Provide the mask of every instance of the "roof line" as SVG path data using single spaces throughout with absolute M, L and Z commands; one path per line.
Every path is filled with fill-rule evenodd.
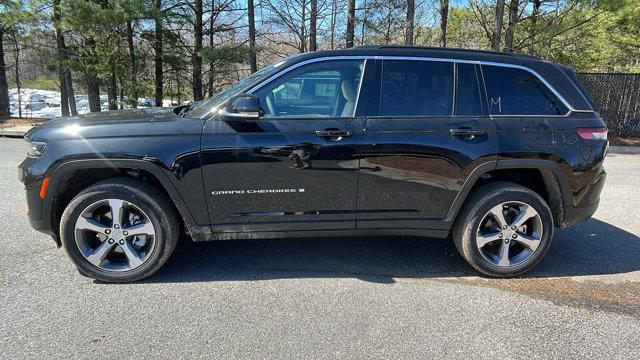
M 457 48 L 439 47 L 417 46 L 393 45 L 361 45 L 345 50 L 370 49 L 395 49 L 402 50 L 400 49 L 412 50 L 431 50 L 450 51 L 466 53 L 476 53 L 485 54 L 506 56 L 513 57 L 518 57 L 529 58 L 539 60 L 544 60 L 543 58 L 536 56 L 524 54 L 513 53 L 497 51 Z

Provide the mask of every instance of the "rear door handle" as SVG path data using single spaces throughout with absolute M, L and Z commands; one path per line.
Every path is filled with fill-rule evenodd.
M 471 139 L 475 137 L 476 136 L 481 136 L 486 134 L 486 130 L 484 129 L 461 128 L 460 128 L 455 128 L 457 129 L 450 129 L 450 133 L 454 136 L 458 136 L 467 138 Z
M 323 130 L 319 130 L 315 131 L 316 135 L 321 138 L 328 140 L 335 141 L 339 141 L 346 137 L 350 137 L 352 136 L 354 132 L 349 130 L 335 129 L 327 129 Z

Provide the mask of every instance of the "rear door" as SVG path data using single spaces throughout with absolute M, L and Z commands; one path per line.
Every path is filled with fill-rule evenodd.
M 224 121 L 218 118 L 211 119 L 206 124 L 202 142 L 203 178 L 210 219 L 214 232 L 229 231 L 262 231 L 355 229 L 358 168 L 358 156 L 362 139 L 371 75 L 365 59 L 324 59 L 286 69 L 251 92 L 259 96 L 263 112 L 257 121 Z
M 391 59 L 383 60 L 381 70 L 377 74 L 379 81 L 373 91 L 372 104 L 366 126 L 361 157 L 358 202 L 358 228 L 422 228 L 431 229 L 446 228 L 451 215 L 450 210 L 465 181 L 474 169 L 497 158 L 496 130 L 483 105 L 483 90 L 480 85 L 480 74 L 478 66 L 474 64 L 437 61 Z

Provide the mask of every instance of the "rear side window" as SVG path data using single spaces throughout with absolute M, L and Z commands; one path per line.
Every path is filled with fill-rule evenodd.
M 457 71 L 456 101 L 455 110 L 455 115 L 468 116 L 482 116 L 481 98 L 481 94 L 479 86 L 478 76 L 475 65 L 469 64 L 457 64 Z
M 453 109 L 454 84 L 453 63 L 425 61 L 393 61 L 384 61 L 382 79 L 382 94 L 380 108 L 380 115 L 385 116 L 451 116 Z
M 495 66 L 487 66 L 483 65 L 482 67 L 488 99 L 489 113 L 493 115 L 562 115 L 566 114 L 568 110 L 540 79 L 526 70 L 514 68 Z

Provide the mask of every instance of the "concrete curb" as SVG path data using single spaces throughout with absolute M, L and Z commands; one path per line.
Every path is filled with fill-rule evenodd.
M 625 154 L 640 155 L 640 147 L 636 146 L 609 146 L 607 154 Z
M 26 132 L 27 131 L 15 130 L 0 130 L 0 137 L 23 138 Z
M 38 125 L 39 124 L 31 124 L 29 125 L 20 125 L 5 127 L 0 127 L 0 136 L 3 137 L 7 137 L 20 138 L 24 137 L 24 135 L 34 127 Z

